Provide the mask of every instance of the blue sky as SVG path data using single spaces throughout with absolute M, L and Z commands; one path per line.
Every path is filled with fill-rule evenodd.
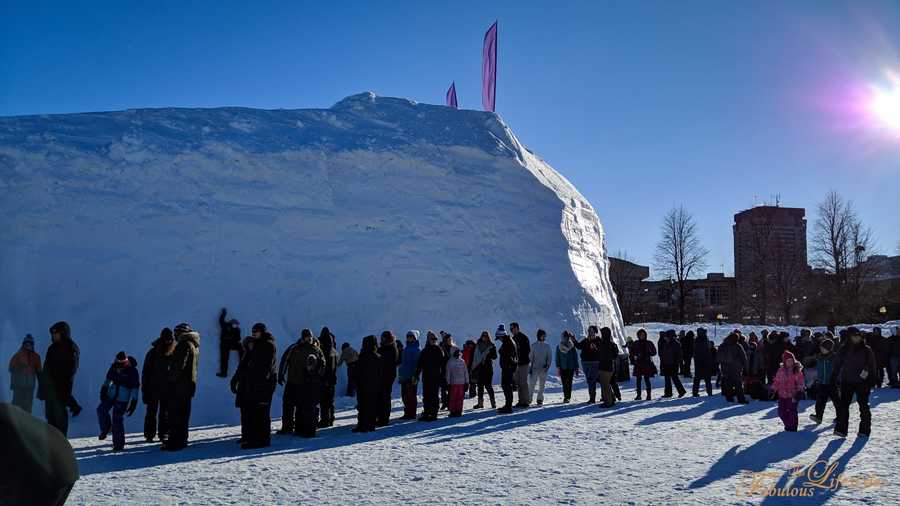
M 875 2 L 797 1 L 789 2 L 651 2 L 141 2 L 5 2 L 0 8 L 0 116 L 172 106 L 192 107 L 239 106 L 267 108 L 328 107 L 345 96 L 367 90 L 437 104 L 454 79 L 462 108 L 480 108 L 480 52 L 483 33 L 495 19 L 499 20 L 499 68 L 497 110 L 523 142 L 571 180 L 593 203 L 605 225 L 610 251 L 626 250 L 637 262 L 650 263 L 664 213 L 682 203 L 695 215 L 709 254 L 709 270 L 733 272 L 732 214 L 778 195 L 783 205 L 806 207 L 811 229 L 815 206 L 831 188 L 851 196 L 863 220 L 874 229 L 883 253 L 896 254 L 900 241 L 900 133 L 872 125 L 847 103 L 872 84 L 885 85 L 888 71 L 900 72 L 900 5 Z

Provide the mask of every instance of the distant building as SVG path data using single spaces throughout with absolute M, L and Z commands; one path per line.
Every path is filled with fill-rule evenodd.
M 734 240 L 734 262 L 737 299 L 742 319 L 752 319 L 763 322 L 784 320 L 785 308 L 784 300 L 802 300 L 804 289 L 809 272 L 807 248 L 805 209 L 774 206 L 759 206 L 734 214 L 733 236 Z

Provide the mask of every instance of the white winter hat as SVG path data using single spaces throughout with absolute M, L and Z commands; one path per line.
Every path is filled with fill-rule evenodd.
M 411 330 L 409 330 L 406 335 L 409 336 L 413 336 L 417 341 L 420 335 L 420 331 L 415 329 Z

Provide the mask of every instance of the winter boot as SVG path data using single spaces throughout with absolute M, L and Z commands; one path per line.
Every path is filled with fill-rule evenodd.
M 822 420 L 822 417 L 815 414 L 810 414 L 809 418 L 817 424 L 821 424 Z
M 513 410 L 511 405 L 505 405 L 496 411 L 500 414 L 510 414 L 514 411 Z

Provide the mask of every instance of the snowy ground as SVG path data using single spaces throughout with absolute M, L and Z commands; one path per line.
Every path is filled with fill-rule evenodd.
M 158 451 L 158 446 L 145 444 L 137 433 L 129 435 L 127 452 L 110 454 L 110 444 L 89 437 L 72 440 L 82 476 L 72 492 L 69 504 L 371 504 L 381 503 L 548 504 L 552 503 L 617 504 L 900 504 L 900 428 L 900 388 L 873 391 L 873 433 L 870 439 L 855 439 L 858 416 L 851 410 L 851 435 L 846 439 L 833 438 L 831 425 L 815 426 L 807 422 L 812 402 L 802 401 L 801 428 L 798 433 L 784 433 L 773 402 L 754 402 L 745 406 L 726 403 L 722 396 L 663 400 L 658 377 L 653 401 L 635 402 L 633 387 L 622 388 L 623 402 L 608 411 L 582 403 L 587 394 L 581 382 L 573 404 L 562 405 L 559 385 L 550 385 L 545 405 L 498 417 L 492 410 L 469 410 L 474 401 L 467 400 L 465 417 L 428 423 L 396 421 L 375 433 L 360 435 L 349 432 L 356 418 L 351 399 L 342 399 L 337 424 L 310 440 L 275 435 L 270 449 L 242 451 L 236 443 L 239 426 L 194 427 L 189 449 L 175 454 Z M 832 490 L 818 490 L 813 498 L 769 498 L 745 495 L 752 481 L 747 472 L 769 472 L 764 483 L 790 487 L 786 472 L 794 465 L 810 465 L 818 460 L 837 464 L 831 476 L 876 479 L 863 489 L 860 481 Z M 138 415 L 126 421 L 128 430 L 141 430 Z M 832 407 L 827 408 L 826 421 L 833 417 Z M 399 416 L 399 401 L 395 401 L 395 417 Z

